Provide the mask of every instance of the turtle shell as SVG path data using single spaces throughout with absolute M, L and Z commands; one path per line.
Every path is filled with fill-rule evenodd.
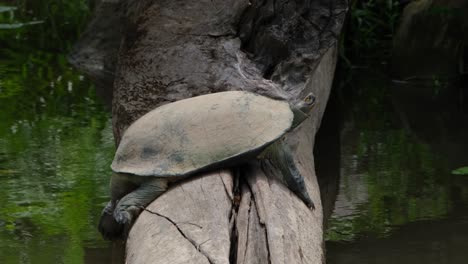
M 290 129 L 293 119 L 293 114 L 287 102 L 275 100 L 266 97 L 243 91 L 230 91 L 204 95 L 182 100 L 164 105 L 153 110 L 144 115 L 128 127 L 123 136 L 117 150 L 111 167 L 113 171 L 120 173 L 128 173 L 141 176 L 151 176 L 164 177 L 181 176 L 212 167 L 233 163 L 251 154 L 257 154 L 270 144 L 279 138 Z

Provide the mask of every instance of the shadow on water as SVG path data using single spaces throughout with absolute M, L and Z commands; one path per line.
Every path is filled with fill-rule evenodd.
M 96 227 L 100 211 L 108 198 L 107 188 L 110 171 L 109 166 L 114 150 L 110 115 L 96 97 L 93 85 L 66 63 L 66 55 L 86 21 L 89 13 L 86 0 L 19 0 L 15 1 L 4 1 L 0 6 L 0 183 L 2 187 L 0 194 L 0 263 L 111 263 L 111 245 L 101 239 Z
M 342 119 L 340 111 L 338 111 L 339 104 L 337 96 L 330 96 L 326 109 L 326 116 L 322 119 L 319 131 L 316 135 L 314 150 L 314 158 L 315 168 L 320 190 L 325 226 L 327 226 L 328 219 L 330 218 L 334 209 L 335 202 L 338 191 L 338 185 L 340 173 L 340 158 L 341 146 L 339 132 L 340 134 L 341 119 Z
M 442 87 L 436 82 L 397 84 L 378 72 L 369 70 L 348 72 L 351 81 L 335 90 L 333 98 L 339 102 L 328 109 L 324 121 L 339 112 L 342 116 L 334 136 L 327 134 L 340 144 L 332 148 L 338 151 L 339 167 L 332 172 L 339 181 L 338 192 L 333 212 L 328 222 L 327 239 L 327 263 L 465 263 L 468 255 L 468 175 L 451 175 L 453 168 L 468 165 L 468 128 L 466 107 L 458 103 L 460 83 Z M 323 147 L 315 150 L 318 157 L 324 152 Z

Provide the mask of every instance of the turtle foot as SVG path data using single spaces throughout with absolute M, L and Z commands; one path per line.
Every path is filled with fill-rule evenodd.
M 127 210 L 116 210 L 112 213 L 110 213 L 105 210 L 102 213 L 98 228 L 103 237 L 108 240 L 117 240 L 126 238 L 134 221 L 135 217 L 135 213 L 139 213 L 140 210 L 137 208 L 127 208 Z
M 315 205 L 311 198 L 306 190 L 301 190 L 303 191 L 296 192 L 296 194 L 304 203 L 311 211 L 315 210 Z
M 310 202 L 306 202 L 307 207 L 311 210 L 313 210 L 311 211 L 315 210 L 315 205 L 311 200 Z
M 113 217 L 118 224 L 119 224 L 121 228 L 120 233 L 120 237 L 125 238 L 127 237 L 134 222 L 138 216 L 141 212 L 141 208 L 137 206 L 130 206 L 126 208 L 124 208 L 116 209 L 113 214 Z
M 124 225 L 117 222 L 113 215 L 113 211 L 109 212 L 106 207 L 103 211 L 98 225 L 98 229 L 104 239 L 109 240 L 115 240 L 122 239 L 123 229 L 124 231 Z

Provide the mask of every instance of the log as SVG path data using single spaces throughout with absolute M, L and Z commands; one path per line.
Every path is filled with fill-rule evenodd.
M 130 233 L 127 241 L 127 263 L 154 263 L 157 259 L 159 263 L 217 263 L 229 263 L 230 241 L 231 232 L 230 221 L 232 211 L 233 185 L 231 174 L 227 171 L 218 171 L 194 178 L 174 187 L 164 195 L 148 206 L 138 219 L 138 224 L 135 224 Z
M 293 102 L 310 92 L 314 92 L 318 100 L 318 106 L 309 119 L 295 130 L 287 134 L 285 141 L 292 150 L 296 165 L 305 178 L 307 188 L 317 208 L 312 211 L 286 187 L 276 180 L 278 172 L 274 165 L 253 160 L 248 165 L 195 175 L 188 180 L 178 183 L 148 206 L 139 217 L 130 232 L 126 247 L 126 263 L 324 263 L 322 209 L 313 158 L 314 137 L 319 127 L 330 91 L 336 60 L 336 44 L 347 9 L 346 1 L 249 1 L 245 0 L 155 1 L 132 0 L 119 2 L 124 31 L 118 54 L 113 91 L 113 121 L 114 135 L 117 145 L 125 128 L 139 117 L 157 106 L 197 95 L 228 90 L 244 90 Z
M 148 207 L 148 210 L 165 215 L 169 213 L 171 221 L 175 223 L 191 223 L 182 227 L 179 233 L 175 227 L 161 235 L 161 230 L 167 230 L 168 223 L 161 225 L 159 221 L 155 221 L 152 213 L 146 212 L 142 213 L 132 229 L 127 244 L 127 263 L 151 263 L 150 259 L 157 259 L 159 263 L 317 263 L 323 263 L 324 258 L 323 243 L 322 213 L 319 188 L 314 171 L 312 148 L 316 129 L 325 106 L 324 103 L 305 124 L 287 136 L 287 141 L 295 150 L 295 155 L 301 174 L 305 176 L 307 187 L 316 205 L 316 210 L 311 211 L 288 189 L 271 176 L 274 172 L 271 167 L 265 172 L 259 168 L 253 168 L 245 177 L 248 184 L 242 186 L 241 204 L 237 210 L 232 207 L 232 186 L 233 173 L 227 171 L 223 172 L 222 180 L 214 179 L 212 174 L 207 174 L 183 183 L 165 193 Z M 337 48 L 332 47 L 323 57 L 310 82 L 310 87 L 321 87 L 321 89 L 314 88 L 315 93 L 326 99 L 329 94 L 332 79 L 330 74 L 322 73 L 333 71 Z M 236 246 L 236 257 L 232 257 L 227 249 Z M 210 204 L 206 198 L 206 190 L 214 201 Z M 160 244 L 161 236 L 165 237 L 164 247 L 156 246 Z M 182 243 L 183 238 L 190 243 Z M 236 222 L 234 231 L 232 222 Z M 211 182 L 217 180 L 217 185 Z

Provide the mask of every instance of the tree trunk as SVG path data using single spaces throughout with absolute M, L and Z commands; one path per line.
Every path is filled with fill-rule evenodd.
M 174 186 L 148 206 L 140 216 L 131 230 L 126 244 L 126 263 L 324 263 L 322 212 L 319 189 L 314 169 L 313 148 L 315 134 L 318 130 L 330 91 L 336 62 L 336 44 L 347 9 L 346 1 L 276 1 L 218 0 L 179 1 L 169 0 L 153 1 L 133 0 L 116 4 L 122 15 L 123 39 L 119 48 L 112 103 L 114 136 L 117 145 L 124 130 L 135 120 L 150 110 L 163 104 L 202 94 L 231 90 L 244 90 L 293 102 L 312 91 L 317 96 L 318 106 L 304 123 L 286 136 L 286 142 L 293 151 L 295 162 L 306 181 L 306 185 L 316 208 L 312 211 L 273 176 L 279 172 L 272 166 L 261 166 L 255 160 L 248 166 L 211 172 L 191 178 Z M 78 62 L 82 53 L 78 47 L 72 57 Z

